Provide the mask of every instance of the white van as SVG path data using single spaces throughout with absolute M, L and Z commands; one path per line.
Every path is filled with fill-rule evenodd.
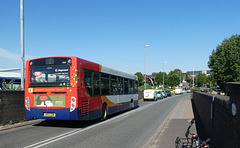
M 182 89 L 175 89 L 175 94 L 177 95 L 178 94 L 182 94 L 183 93 Z
M 143 94 L 144 98 L 144 102 L 146 100 L 151 100 L 156 101 L 157 99 L 157 97 L 156 90 L 144 90 Z

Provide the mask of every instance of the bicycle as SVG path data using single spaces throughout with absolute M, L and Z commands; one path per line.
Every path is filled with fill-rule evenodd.
M 211 146 L 208 143 L 210 142 L 210 138 L 207 139 L 203 141 L 199 139 L 198 135 L 194 134 L 190 132 L 190 129 L 194 123 L 195 119 L 192 119 L 189 126 L 188 127 L 186 132 L 185 135 L 186 138 L 183 138 L 177 137 L 175 141 L 175 147 L 178 148 L 208 148 Z M 191 137 L 188 136 L 190 135 Z

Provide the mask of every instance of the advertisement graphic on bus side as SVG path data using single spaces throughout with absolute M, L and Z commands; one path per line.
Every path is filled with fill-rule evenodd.
M 37 107 L 65 107 L 65 95 L 34 95 L 34 106 Z

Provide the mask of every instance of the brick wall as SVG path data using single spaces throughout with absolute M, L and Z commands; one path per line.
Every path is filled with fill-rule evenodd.
M 206 131 L 209 138 L 211 138 L 211 147 L 224 148 L 228 147 L 235 148 L 239 148 L 240 146 L 240 90 L 240 83 L 227 83 L 226 85 L 227 91 L 230 96 L 231 97 L 225 96 L 214 95 L 198 92 L 194 92 L 193 95 L 193 102 L 200 117 L 200 119 Z M 235 103 L 237 108 L 237 114 L 234 116 L 232 113 L 232 103 Z
M 22 121 L 26 118 L 25 117 L 24 111 L 25 113 L 24 104 L 24 91 L 0 91 L 0 124 L 5 124 L 10 122 L 14 123 L 17 122 Z
M 205 130 L 206 131 L 208 136 L 210 137 L 210 136 L 212 132 L 212 127 L 211 129 L 212 124 L 211 117 L 211 110 L 212 100 L 212 96 L 208 94 L 199 92 L 194 92 L 193 95 L 193 99 L 194 97 L 193 101 L 198 113 L 200 117 L 201 121 L 205 121 L 203 123 Z

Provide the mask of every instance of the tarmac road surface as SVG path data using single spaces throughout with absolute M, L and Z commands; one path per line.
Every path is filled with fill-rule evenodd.
M 176 105 L 185 98 L 189 98 L 190 94 L 184 94 L 182 95 L 177 95 L 156 101 L 139 101 L 139 107 L 133 110 L 124 112 L 110 117 L 109 119 L 103 122 L 97 121 L 86 122 L 74 121 L 55 121 L 45 120 L 37 124 L 24 126 L 0 131 L 0 147 L 24 147 L 28 148 L 33 147 L 53 147 L 60 148 L 58 147 L 95 148 L 134 148 L 149 147 L 154 139 L 157 137 L 167 123 Z

